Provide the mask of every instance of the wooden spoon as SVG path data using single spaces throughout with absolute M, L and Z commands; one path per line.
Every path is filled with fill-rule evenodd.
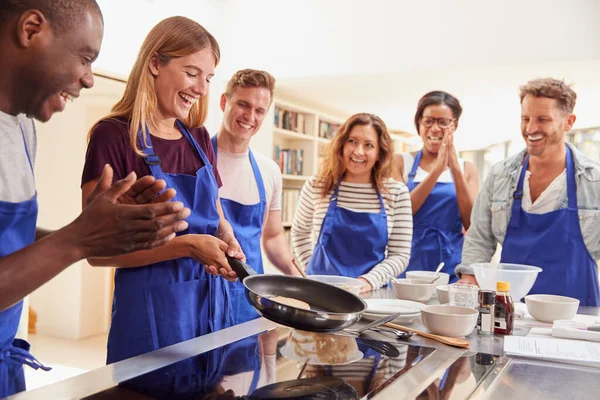
M 393 323 L 389 322 L 384 324 L 384 326 L 400 330 L 401 331 L 413 333 L 451 346 L 463 348 L 469 348 L 470 344 L 469 341 L 463 339 L 444 336 L 433 334 L 426 332 L 417 330 Z
M 295 259 L 296 258 L 292 259 L 292 263 L 301 275 L 304 278 L 308 279 L 307 276 L 304 271 Z

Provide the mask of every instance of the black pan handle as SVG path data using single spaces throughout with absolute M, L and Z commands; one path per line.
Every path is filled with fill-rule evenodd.
M 254 275 L 259 275 L 252 267 L 238 259 L 230 256 L 226 255 L 229 264 L 233 270 L 237 274 L 239 278 L 243 281 L 246 277 Z

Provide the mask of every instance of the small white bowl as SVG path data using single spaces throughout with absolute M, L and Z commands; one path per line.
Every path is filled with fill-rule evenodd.
M 435 271 L 407 271 L 406 274 L 406 278 L 413 279 L 422 279 L 430 281 L 435 273 Z M 446 285 L 449 283 L 450 277 L 448 273 L 440 272 L 439 271 L 437 280 L 434 283 L 437 285 Z
M 525 296 L 525 302 L 527 306 L 527 309 L 531 316 L 537 320 L 543 322 L 551 323 L 556 320 L 570 320 L 574 318 L 578 309 L 580 301 L 577 299 L 569 297 L 554 295 L 537 294 Z
M 435 287 L 437 292 L 440 304 L 448 304 L 449 302 L 449 290 L 448 285 L 439 285 Z
M 468 335 L 472 332 L 476 325 L 478 317 L 478 311 L 470 308 L 446 305 L 433 305 L 424 307 L 421 311 L 421 316 L 424 326 L 432 333 L 452 337 L 463 337 Z
M 433 295 L 436 285 L 425 280 L 411 279 L 397 279 L 392 282 L 392 288 L 396 298 L 421 302 L 427 302 Z

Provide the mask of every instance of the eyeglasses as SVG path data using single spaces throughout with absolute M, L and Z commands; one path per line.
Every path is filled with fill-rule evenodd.
M 443 129 L 448 128 L 452 126 L 454 122 L 454 119 L 444 118 L 422 117 L 424 118 L 421 118 L 420 122 L 424 127 L 429 128 L 433 126 L 433 124 L 437 121 L 438 126 Z

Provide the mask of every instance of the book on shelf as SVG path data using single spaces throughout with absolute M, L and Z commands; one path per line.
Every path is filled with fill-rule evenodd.
M 284 129 L 303 134 L 305 134 L 305 115 L 301 113 L 287 110 L 278 106 L 275 106 L 274 111 L 274 126 L 278 128 Z
M 296 175 L 303 175 L 303 149 L 286 149 L 279 146 L 274 146 L 274 155 L 273 155 L 275 162 L 279 165 L 280 169 L 283 174 Z
M 334 135 L 341 125 L 339 124 L 334 124 L 326 121 L 320 120 L 319 123 L 319 137 L 329 139 L 333 138 Z
M 282 189 L 282 219 L 284 223 L 290 224 L 293 222 L 298 201 L 300 193 L 300 190 L 296 189 Z

